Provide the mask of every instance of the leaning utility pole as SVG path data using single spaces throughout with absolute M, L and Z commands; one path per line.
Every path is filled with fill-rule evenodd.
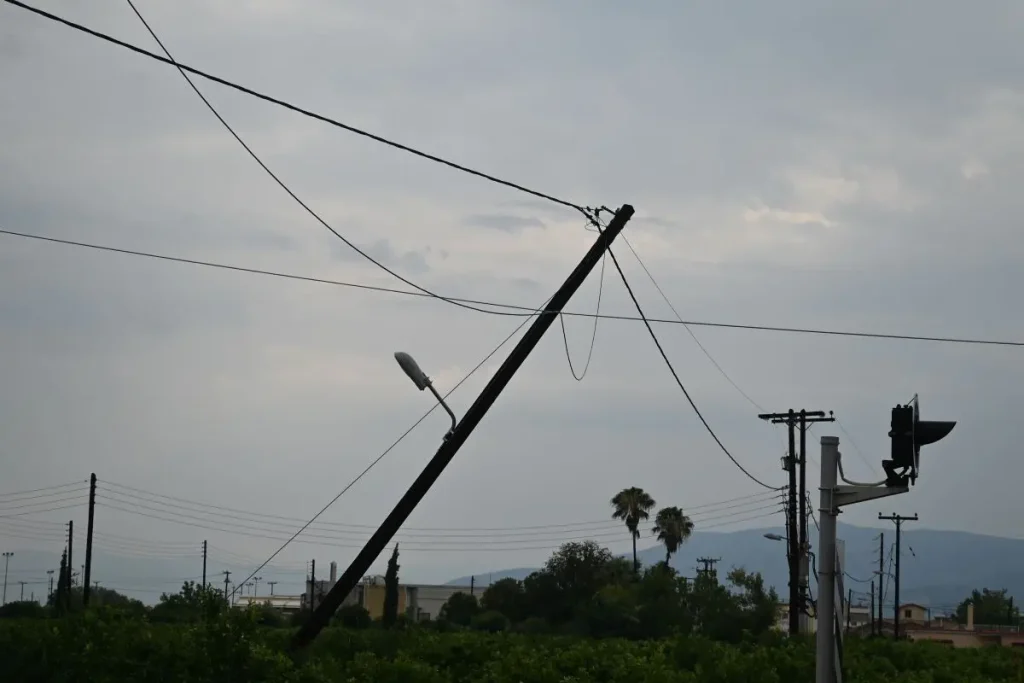
M 776 424 L 786 424 L 788 429 L 788 454 L 785 460 L 784 468 L 788 473 L 787 534 L 787 554 L 789 566 L 789 634 L 794 637 L 801 631 L 802 619 L 807 610 L 806 600 L 809 593 L 808 583 L 807 560 L 810 548 L 808 538 L 806 504 L 807 497 L 806 476 L 806 432 L 812 424 L 819 422 L 834 422 L 832 412 L 802 410 L 798 411 L 791 409 L 784 413 L 767 413 L 757 415 L 761 419 Z M 796 450 L 796 429 L 800 430 L 800 449 L 798 457 Z
M 95 473 L 92 473 L 90 477 L 90 486 L 88 512 L 86 551 L 83 581 L 83 607 L 88 607 L 90 598 L 91 586 L 92 555 L 96 490 L 97 479 Z
M 597 240 L 563 284 L 555 293 L 464 415 L 446 436 L 433 457 L 384 521 L 296 634 L 292 644 L 295 649 L 301 649 L 310 643 L 326 625 L 345 598 L 350 593 L 452 460 L 561 312 L 568 301 L 583 283 L 588 275 L 609 249 L 611 244 L 634 214 L 634 208 L 627 204 L 618 209 L 606 227 L 600 232 Z
M 900 574 L 901 527 L 903 522 L 908 521 L 918 521 L 919 519 L 916 513 L 912 516 L 903 516 L 895 514 L 884 516 L 879 512 L 878 520 L 894 521 L 896 528 L 895 557 L 894 590 L 894 639 L 899 640 Z

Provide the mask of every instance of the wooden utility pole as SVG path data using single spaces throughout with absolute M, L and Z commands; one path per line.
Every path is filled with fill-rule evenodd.
M 91 587 L 92 553 L 93 543 L 94 521 L 97 479 L 95 473 L 92 473 L 90 477 L 90 486 L 88 510 L 87 535 L 85 557 L 85 565 L 83 571 L 83 607 L 88 607 L 90 599 Z
M 229 579 L 232 572 L 226 570 L 221 573 L 224 575 L 224 597 L 230 607 L 231 601 L 232 596 L 228 594 Z
M 208 545 L 205 539 L 202 544 L 202 585 L 204 589 L 207 587 L 207 555 Z
M 883 635 L 883 630 L 884 615 L 883 608 L 885 578 L 884 557 L 885 559 L 884 546 L 884 532 L 880 532 L 879 539 L 879 565 L 878 572 L 879 579 L 877 613 L 877 635 Z
M 846 605 L 846 618 L 845 631 L 848 635 L 850 629 L 851 621 L 852 592 L 853 593 L 852 589 L 848 589 L 848 593 Z
M 634 214 L 633 206 L 623 205 L 599 234 L 597 240 L 560 288 L 556 291 L 461 419 L 454 424 L 429 462 L 396 505 L 296 634 L 292 642 L 293 650 L 302 649 L 313 641 L 348 595 L 355 587 L 471 435 L 505 388 L 592 270 L 608 251 L 612 243 Z
M 870 635 L 874 636 L 876 631 L 875 612 L 875 583 L 872 579 L 871 583 L 870 594 Z
M 709 577 L 715 578 L 716 572 L 714 565 L 721 561 L 721 558 L 716 558 L 702 557 L 697 559 L 697 562 L 704 566 L 701 568 L 697 568 L 698 576 Z
M 805 560 L 810 550 L 808 539 L 806 501 L 806 433 L 812 424 L 819 422 L 834 422 L 833 412 L 799 410 L 790 409 L 784 413 L 767 413 L 758 415 L 759 419 L 775 424 L 786 424 L 788 429 L 788 453 L 784 461 L 784 468 L 788 473 L 787 522 L 787 556 L 789 568 L 789 635 L 794 636 L 800 632 L 800 616 L 807 611 L 805 602 L 808 592 Z M 796 448 L 796 429 L 800 431 L 800 448 L 798 456 Z
M 906 521 L 918 521 L 919 519 L 916 513 L 912 516 L 903 516 L 895 514 L 883 516 L 880 512 L 878 518 L 882 520 L 894 521 L 896 528 L 895 559 L 894 588 L 894 639 L 899 640 L 900 594 L 900 562 L 901 540 L 901 531 L 902 523 Z

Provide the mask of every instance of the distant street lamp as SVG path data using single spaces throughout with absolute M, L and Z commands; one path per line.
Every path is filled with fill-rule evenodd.
M 419 390 L 429 389 L 433 394 L 441 405 L 449 415 L 452 421 L 452 426 L 444 438 L 447 439 L 457 426 L 457 419 L 455 415 L 439 393 L 434 387 L 430 379 L 422 370 L 411 356 L 404 352 L 396 352 L 394 356 L 399 365 Z

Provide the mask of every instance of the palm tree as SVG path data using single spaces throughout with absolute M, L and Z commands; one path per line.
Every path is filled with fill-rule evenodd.
M 688 516 L 684 514 L 681 508 L 672 506 L 660 509 L 657 513 L 652 531 L 658 539 L 666 548 L 666 558 L 665 563 L 667 567 L 672 555 L 676 553 L 681 546 L 692 534 L 694 527 L 694 523 Z
M 655 500 L 641 488 L 631 487 L 621 491 L 612 498 L 610 502 L 614 509 L 612 518 L 623 520 L 632 537 L 634 573 L 639 571 L 639 564 L 637 556 L 636 541 L 641 536 L 638 528 L 640 521 L 649 519 L 649 512 L 656 504 Z

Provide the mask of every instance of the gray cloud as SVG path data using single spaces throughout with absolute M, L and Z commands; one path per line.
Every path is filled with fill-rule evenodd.
M 425 254 L 429 253 L 429 247 L 419 251 L 414 250 L 404 251 L 397 250 L 388 239 L 382 238 L 367 246 L 359 246 L 364 252 L 378 261 L 402 274 L 415 275 L 421 275 L 431 270 Z M 339 243 L 333 248 L 342 261 L 356 262 L 366 262 L 364 258 L 346 245 Z
M 524 217 L 506 214 L 486 214 L 469 216 L 464 219 L 466 225 L 488 228 L 511 234 L 518 234 L 531 227 L 544 228 L 545 224 L 540 220 L 534 217 Z

